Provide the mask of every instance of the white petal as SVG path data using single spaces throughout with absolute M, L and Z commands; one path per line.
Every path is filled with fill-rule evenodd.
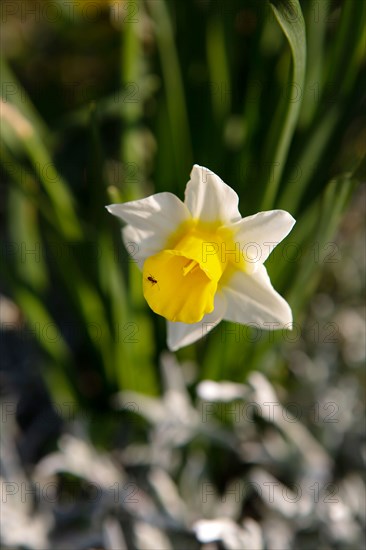
M 226 302 L 224 297 L 221 293 L 217 293 L 215 297 L 215 306 L 213 312 L 204 316 L 200 322 L 192 324 L 188 324 L 179 322 L 167 322 L 167 343 L 168 347 L 171 351 L 175 351 L 183 347 L 190 345 L 206 335 L 221 321 L 225 313 L 226 307 Z
M 119 217 L 129 225 L 123 229 L 123 239 L 127 249 L 135 260 L 136 259 L 141 267 L 144 261 L 147 257 L 156 253 L 163 249 L 170 234 L 174 232 L 181 223 L 190 218 L 189 211 L 182 201 L 172 193 L 162 192 L 140 200 L 117 204 L 113 204 L 106 207 L 110 213 Z
M 190 218 L 189 211 L 182 201 L 174 194 L 167 192 L 155 194 L 143 199 L 119 204 L 113 204 L 106 207 L 109 212 L 119 217 L 127 223 L 137 228 L 151 232 L 165 232 L 165 234 L 175 230 L 178 224 Z
M 227 301 L 227 309 L 224 319 L 230 321 L 242 324 L 246 324 L 255 325 L 262 329 L 269 329 L 292 328 L 292 314 L 291 309 L 285 299 L 276 292 L 271 283 L 265 267 L 261 264 L 255 274 L 246 274 L 242 272 L 236 272 L 230 280 L 229 285 L 222 289 Z
M 238 196 L 236 192 L 222 181 L 216 174 L 204 167 L 198 165 L 194 165 L 191 174 L 191 178 L 186 186 L 185 195 L 185 203 L 194 218 L 198 218 L 204 221 L 214 221 L 221 220 L 224 224 L 236 221 L 242 219 L 238 207 Z
M 130 225 L 126 225 L 122 230 L 122 239 L 126 249 L 130 256 L 132 262 L 136 262 L 141 271 L 146 258 L 150 255 L 149 250 L 150 248 L 148 240 L 153 240 L 152 245 L 160 245 L 160 240 L 155 238 L 145 231 L 139 230 Z M 152 252 L 153 255 L 156 252 Z
M 235 236 L 234 240 L 239 243 L 241 252 L 250 256 L 253 264 L 260 264 L 264 262 L 275 247 L 280 242 L 287 236 L 296 222 L 294 218 L 287 212 L 283 210 L 271 210 L 273 211 L 260 212 L 252 216 L 248 216 L 229 226 L 229 228 L 235 231 Z

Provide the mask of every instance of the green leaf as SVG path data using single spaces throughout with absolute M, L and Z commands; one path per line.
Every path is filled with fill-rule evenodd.
M 185 173 L 186 167 L 192 165 L 192 151 L 188 113 L 186 103 L 182 74 L 175 42 L 172 21 L 168 10 L 166 1 L 162 0 L 158 2 L 154 0 L 148 0 L 147 6 L 155 25 L 156 39 L 161 61 L 161 65 L 166 93 L 166 102 L 171 126 L 172 146 L 177 173 L 181 174 Z
M 271 179 L 267 184 L 262 206 L 263 210 L 272 208 L 275 200 L 292 137 L 294 133 L 300 110 L 301 101 L 291 101 L 287 94 L 283 94 L 284 102 L 280 106 L 275 118 L 276 123 L 272 125 L 272 131 L 269 137 L 269 143 L 265 157 L 276 169 Z M 289 89 L 293 88 L 303 90 L 306 65 L 306 46 L 305 25 L 300 5 L 298 0 L 269 0 L 272 10 L 288 41 L 292 56 L 292 72 Z
M 318 106 L 319 102 L 315 100 L 316 94 L 320 95 L 323 90 L 323 84 L 322 80 L 324 72 L 325 58 L 325 45 L 330 6 L 329 0 L 311 0 L 307 7 L 308 13 L 307 21 L 308 25 L 307 42 L 307 67 L 303 98 L 299 120 L 299 126 L 303 129 L 310 125 Z
M 294 216 L 298 209 L 308 185 L 316 174 L 316 170 L 321 158 L 325 151 L 331 137 L 335 130 L 340 114 L 340 110 L 338 105 L 334 105 L 315 121 L 308 138 L 304 144 L 300 155 L 295 165 L 295 169 L 289 176 L 282 192 L 277 201 L 277 206 L 282 209 L 290 211 Z M 301 169 L 299 178 L 297 171 L 299 166 Z M 294 189 L 294 182 L 296 182 L 296 189 Z
M 44 248 L 40 232 L 38 211 L 36 205 L 29 201 L 19 189 L 13 186 L 9 190 L 8 210 L 10 218 L 17 220 L 17 223 L 10 224 L 9 231 L 11 239 L 11 243 L 15 246 L 17 251 L 14 255 L 14 262 L 13 266 L 20 280 L 31 287 L 36 292 L 43 293 L 48 286 L 49 275 L 44 256 Z
M 312 234 L 308 235 L 304 244 L 312 242 L 315 243 L 319 251 L 325 250 L 334 236 L 338 228 L 342 216 L 356 188 L 359 184 L 361 180 L 361 174 L 365 174 L 365 158 L 353 173 L 342 174 L 330 181 L 321 197 L 310 209 L 310 214 L 313 219 L 313 229 Z M 288 296 L 289 301 L 295 313 L 300 311 L 306 303 L 316 288 L 321 272 L 319 261 L 314 261 L 314 249 L 312 246 L 303 256 L 301 263 L 298 267 L 298 271 Z
M 206 45 L 208 61 L 208 67 L 211 83 L 219 83 L 220 87 L 225 90 L 229 90 L 231 84 L 230 79 L 229 64 L 227 56 L 228 52 L 225 46 L 225 39 L 222 21 L 218 17 L 214 17 L 208 20 L 207 28 Z M 220 122 L 226 117 L 230 109 L 230 104 L 231 98 L 229 93 L 223 101 L 222 93 L 216 93 L 215 87 L 211 85 L 211 98 L 213 106 L 213 111 L 216 119 Z
M 23 150 L 27 155 L 33 166 L 34 171 L 47 194 L 50 203 L 54 210 L 55 218 L 59 226 L 60 232 L 68 238 L 80 238 L 81 234 L 81 228 L 76 214 L 74 200 L 73 196 L 67 184 L 58 173 L 47 147 L 32 122 L 24 113 L 22 109 L 9 102 L 2 102 L 0 134 L 5 143 L 11 151 L 16 150 Z
M 4 103 L 10 103 L 17 107 L 29 121 L 37 133 L 44 139 L 48 141 L 50 140 L 50 134 L 46 125 L 38 113 L 26 91 L 14 74 L 4 57 L 0 57 L 0 76 L 1 96 Z

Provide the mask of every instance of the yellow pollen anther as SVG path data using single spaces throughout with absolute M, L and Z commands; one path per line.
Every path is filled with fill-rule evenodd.
M 192 272 L 197 269 L 198 265 L 199 265 L 197 261 L 193 260 L 191 260 L 182 268 L 183 276 L 185 276 L 189 273 Z

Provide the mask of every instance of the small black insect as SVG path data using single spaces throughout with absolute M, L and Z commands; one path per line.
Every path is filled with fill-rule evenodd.
M 150 274 L 147 278 L 147 280 L 151 282 L 152 285 L 154 285 L 158 283 L 158 281 Z

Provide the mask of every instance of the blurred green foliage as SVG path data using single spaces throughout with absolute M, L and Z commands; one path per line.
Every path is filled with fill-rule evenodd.
M 323 261 L 314 261 L 314 242 L 323 257 L 357 184 L 364 176 L 360 167 L 364 141 L 361 107 L 365 61 L 365 10 L 363 1 L 312 0 L 299 4 L 297 0 L 166 1 L 162 0 L 94 2 L 51 2 L 2 2 L 1 115 L 1 163 L 5 181 L 6 219 L 3 229 L 4 252 L 1 265 L 5 293 L 12 297 L 35 332 L 44 351 L 44 374 L 55 397 L 71 396 L 81 405 L 108 409 L 110 396 L 120 389 L 152 394 L 161 392 L 157 360 L 165 346 L 165 322 L 150 312 L 142 297 L 141 274 L 122 246 L 119 223 L 105 211 L 105 204 L 140 198 L 154 192 L 170 191 L 182 197 L 193 162 L 209 167 L 238 192 L 243 217 L 264 209 L 285 208 L 298 220 L 294 231 L 276 252 L 277 261 L 268 261 L 268 269 L 275 287 L 288 299 L 299 323 L 320 276 Z M 269 356 L 273 371 L 284 362 L 282 333 L 275 333 L 272 341 L 224 337 L 230 325 L 222 325 L 204 340 L 177 353 L 181 359 L 195 359 L 202 367 L 201 378 L 243 380 Z M 288 242 L 295 243 L 299 253 L 290 258 L 282 253 Z

